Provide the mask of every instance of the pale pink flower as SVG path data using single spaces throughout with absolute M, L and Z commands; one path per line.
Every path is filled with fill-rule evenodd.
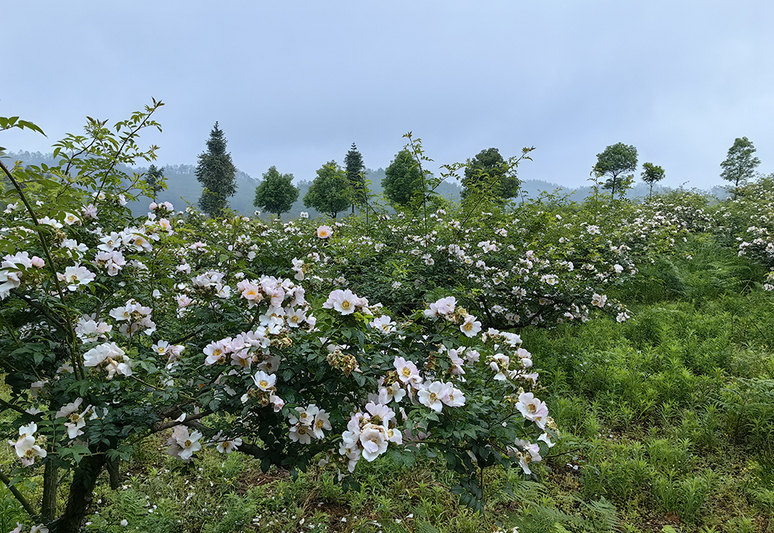
M 522 392 L 519 396 L 516 408 L 521 412 L 525 419 L 533 421 L 542 429 L 544 429 L 546 422 L 546 418 L 548 415 L 548 409 L 546 404 L 537 398 L 530 392 Z
M 363 449 L 362 454 L 363 458 L 370 462 L 386 451 L 388 446 L 388 442 L 385 428 L 381 425 L 367 424 L 360 433 L 359 442 Z

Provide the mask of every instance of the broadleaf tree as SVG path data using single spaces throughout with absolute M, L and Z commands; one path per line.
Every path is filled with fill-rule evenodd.
M 423 181 L 421 172 L 412 154 L 406 149 L 405 149 L 396 154 L 395 158 L 385 170 L 385 176 L 382 181 L 384 193 L 389 202 L 395 206 L 406 206 L 416 197 L 423 193 Z
M 368 193 L 365 180 L 365 167 L 362 155 L 357 149 L 356 144 L 353 142 L 351 147 L 345 156 L 345 168 L 346 176 L 352 190 L 352 211 L 353 215 L 356 206 L 364 206 L 368 200 Z
M 473 159 L 469 160 L 464 171 L 464 176 L 461 180 L 462 188 L 462 198 L 466 199 L 475 189 L 500 203 L 519 194 L 520 181 L 516 176 L 515 167 L 505 160 L 497 148 L 490 148 L 481 151 Z
M 641 175 L 642 180 L 649 185 L 649 197 L 652 196 L 653 185 L 665 178 L 665 172 L 662 167 L 649 162 L 643 163 L 643 171 Z
M 293 174 L 282 174 L 277 171 L 276 167 L 272 165 L 267 172 L 262 175 L 263 179 L 256 188 L 253 205 L 266 211 L 277 215 L 277 218 L 281 218 L 282 213 L 290 211 L 294 203 L 298 198 L 300 189 L 292 184 Z
M 756 149 L 751 141 L 747 137 L 735 138 L 734 143 L 728 152 L 727 157 L 721 164 L 722 170 L 721 177 L 725 180 L 733 183 L 733 192 L 735 197 L 740 186 L 755 175 L 755 170 L 760 163 L 760 159 L 753 155 L 756 151 Z
M 622 194 L 632 186 L 634 179 L 633 174 L 637 167 L 637 149 L 632 145 L 626 145 L 622 143 L 617 143 L 607 147 L 603 152 L 597 155 L 597 162 L 594 168 L 594 172 L 601 177 L 608 177 L 601 188 L 611 191 L 611 198 L 615 198 L 616 193 Z
M 335 219 L 338 213 L 351 205 L 351 189 L 344 170 L 334 161 L 330 161 L 316 171 L 317 176 L 313 181 L 307 193 L 303 198 L 303 202 L 306 207 L 310 207 Z
M 198 162 L 195 172 L 198 181 L 202 184 L 203 190 L 199 202 L 199 207 L 207 214 L 214 217 L 222 215 L 228 205 L 228 198 L 236 194 L 236 168 L 232 161 L 231 155 L 226 150 L 227 141 L 222 130 L 216 122 L 207 141 L 207 150 L 198 156 Z

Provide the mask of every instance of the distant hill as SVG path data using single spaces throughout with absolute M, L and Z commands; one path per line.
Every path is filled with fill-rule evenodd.
M 188 203 L 196 207 L 202 189 L 194 174 L 196 166 L 184 164 L 163 166 L 168 189 L 159 193 L 157 202 L 169 201 L 179 210 L 183 210 Z M 522 183 L 520 195 L 522 199 L 536 198 L 543 192 L 556 193 L 568 196 L 571 201 L 582 202 L 591 192 L 589 185 L 573 189 L 540 180 L 527 180 Z M 261 181 L 241 171 L 236 171 L 237 192 L 229 201 L 230 207 L 243 215 L 253 216 L 255 211 L 253 204 L 255 189 Z M 311 184 L 309 180 L 296 180 L 295 185 L 300 188 L 299 198 L 290 211 L 282 215 L 285 220 L 297 218 L 301 212 L 307 212 L 311 218 L 318 214 L 315 210 L 304 207 L 303 199 Z M 17 153 L 11 152 L 7 153 L 9 158 L 22 161 L 26 165 L 54 164 L 53 154 L 47 153 L 21 151 Z M 366 175 L 371 193 L 375 195 L 374 202 L 385 206 L 381 182 L 385 176 L 385 169 L 366 169 Z M 436 189 L 440 195 L 453 202 L 459 202 L 461 195 L 461 186 L 454 182 L 444 182 Z M 648 197 L 649 187 L 644 183 L 638 183 L 626 193 L 631 199 Z M 147 212 L 148 200 L 129 204 L 135 216 Z M 727 194 L 723 187 L 715 187 L 708 193 L 722 198 Z M 124 171 L 143 173 L 147 171 L 147 167 L 123 168 Z M 653 192 L 662 192 L 670 189 L 656 185 Z M 262 218 L 270 218 L 271 214 L 261 214 Z

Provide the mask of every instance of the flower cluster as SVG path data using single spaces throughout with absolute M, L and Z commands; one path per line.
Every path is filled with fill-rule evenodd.
M 36 457 L 46 458 L 47 454 L 46 450 L 36 444 L 36 439 L 34 435 L 37 431 L 37 426 L 34 422 L 19 428 L 19 437 L 17 441 L 8 441 L 13 448 L 24 466 L 32 466 Z

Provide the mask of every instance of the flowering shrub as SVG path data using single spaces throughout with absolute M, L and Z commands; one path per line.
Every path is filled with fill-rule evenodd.
M 111 129 L 94 120 L 83 137 L 71 136 L 56 146 L 62 163 L 58 168 L 2 169 L 12 185 L 2 220 L 2 264 L 0 271 L 2 369 L 12 397 L 2 405 L 17 415 L 3 424 L 19 462 L 12 474 L 17 479 L 44 467 L 43 517 L 51 531 L 76 531 L 85 515 L 99 472 L 129 458 L 139 441 L 158 432 L 166 435 L 169 455 L 190 462 L 205 445 L 224 453 L 244 452 L 261 460 L 262 467 L 302 468 L 320 452 L 339 465 L 344 482 L 352 483 L 357 464 L 390 453 L 398 464 L 412 463 L 415 453 L 442 453 L 466 490 L 475 492 L 476 470 L 492 464 L 519 465 L 527 474 L 558 434 L 544 403 L 536 398 L 538 374 L 517 333 L 484 328 L 480 320 L 451 297 L 438 298 L 409 313 L 396 314 L 347 287 L 346 280 L 327 279 L 344 258 L 331 255 L 333 228 L 302 223 L 269 226 L 239 217 L 213 222 L 194 212 L 176 213 L 171 204 L 152 204 L 148 216 L 135 220 L 122 204 L 139 190 L 140 180 L 119 171 L 117 164 L 153 158 L 153 151 L 140 152 L 134 141 L 160 103 Z M 65 512 L 54 518 L 59 469 L 73 470 Z

